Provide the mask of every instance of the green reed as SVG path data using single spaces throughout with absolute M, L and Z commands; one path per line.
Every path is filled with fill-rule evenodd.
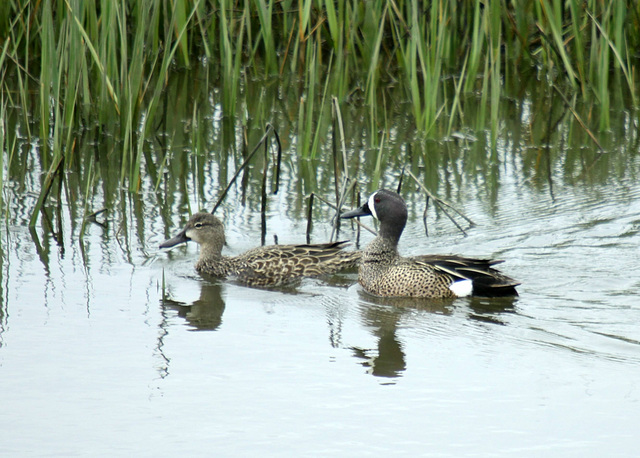
M 493 150 L 496 147 L 498 135 L 499 107 L 499 103 L 501 91 L 502 75 L 502 63 L 501 48 L 503 44 L 502 37 L 501 4 L 493 0 L 489 7 L 490 23 L 489 52 L 490 72 L 490 80 L 491 96 L 490 100 L 491 112 L 491 145 Z
M 149 168 L 148 143 L 162 131 L 167 108 L 164 99 L 170 77 L 185 68 L 195 68 L 212 63 L 209 84 L 220 89 L 224 123 L 232 127 L 241 107 L 237 104 L 252 78 L 274 77 L 301 80 L 304 89 L 294 121 L 299 155 L 314 158 L 331 129 L 327 101 L 336 98 L 345 114 L 348 103 L 367 106 L 367 140 L 382 155 L 388 112 L 396 104 L 409 102 L 412 126 L 423 136 L 436 138 L 465 126 L 465 99 L 476 98 L 481 103 L 473 127 L 476 131 L 490 130 L 493 147 L 500 133 L 501 101 L 508 80 L 533 71 L 548 90 L 555 86 L 577 98 L 575 108 L 594 130 L 605 131 L 611 127 L 612 99 L 621 100 L 627 109 L 639 109 L 636 50 L 640 48 L 640 5 L 634 1 L 603 2 L 596 0 L 545 0 L 526 2 L 441 0 L 427 3 L 415 0 L 356 2 L 317 0 L 270 2 L 263 0 L 220 0 L 213 2 L 186 0 L 133 0 L 126 2 L 67 0 L 7 0 L 0 7 L 0 89 L 18 88 L 18 94 L 3 98 L 3 156 L 9 151 L 7 123 L 13 104 L 23 107 L 22 134 L 37 140 L 41 169 L 46 172 L 41 192 L 45 192 L 47 176 L 59 167 L 71 168 L 88 132 L 109 136 L 108 160 L 119 166 L 121 183 L 132 192 L 140 191 L 144 168 Z M 157 190 L 170 155 L 165 155 L 153 179 Z M 444 81 L 451 76 L 457 81 L 453 87 Z M 587 114 L 600 113 L 594 120 Z
M 637 5 L 630 2 L 613 2 L 607 6 L 594 0 L 583 3 L 554 0 L 507 5 L 500 1 L 463 3 L 444 0 L 426 5 L 418 1 L 354 3 L 306 0 L 301 3 L 221 0 L 214 5 L 203 2 L 176 1 L 154 2 L 143 0 L 126 5 L 116 2 L 103 2 L 98 6 L 76 0 L 50 1 L 38 2 L 12 2 L 3 9 L 4 36 L 23 42 L 14 48 L 13 61 L 20 62 L 19 50 L 40 63 L 39 85 L 44 88 L 41 103 L 41 137 L 50 138 L 50 87 L 56 102 L 84 104 L 100 101 L 98 112 L 102 124 L 116 111 L 121 138 L 126 141 L 139 124 L 140 104 L 153 75 L 161 82 L 169 67 L 155 63 L 189 66 L 201 54 L 211 57 L 218 48 L 228 115 L 234 116 L 240 70 L 249 64 L 248 72 L 282 73 L 288 60 L 291 69 L 319 61 L 319 48 L 333 50 L 337 69 L 335 91 L 342 98 L 357 79 L 366 76 L 365 91 L 373 127 L 379 102 L 378 94 L 390 75 L 406 81 L 407 97 L 413 102 L 417 128 L 424 130 L 432 125 L 439 101 L 445 101 L 438 85 L 443 71 L 459 72 L 465 55 L 470 55 L 464 92 L 476 90 L 476 76 L 493 78 L 499 62 L 527 57 L 530 65 L 561 71 L 568 86 L 589 86 L 590 77 L 599 76 L 595 93 L 601 94 L 608 80 L 606 76 L 613 63 L 625 73 L 627 86 L 635 101 L 636 91 L 628 49 L 639 42 Z M 62 87 L 50 70 L 56 67 L 54 58 L 67 66 Z M 490 74 L 479 74 L 483 60 L 492 62 Z M 60 87 L 79 91 L 70 97 Z M 15 13 L 21 20 L 7 21 Z M 316 60 L 308 58 L 309 52 L 317 54 Z
M 0 209 L 4 208 L 3 207 L 4 199 L 4 179 L 5 157 L 5 153 L 0 154 Z M 10 147 L 8 138 L 6 134 L 6 126 L 4 122 L 0 124 L 0 148 L 4 151 L 10 152 Z M 7 113 L 6 107 L 7 102 L 4 100 L 4 96 L 0 96 L 0 119 L 6 119 Z

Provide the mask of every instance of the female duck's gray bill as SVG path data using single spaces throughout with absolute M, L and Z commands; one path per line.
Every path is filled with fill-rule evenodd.
M 340 217 L 342 219 L 347 219 L 356 217 L 361 216 L 367 216 L 372 214 L 369 208 L 368 203 L 365 203 L 365 204 L 358 208 L 341 214 Z
M 177 245 L 183 243 L 185 243 L 191 240 L 186 234 L 186 230 L 182 230 L 181 232 L 174 237 L 170 239 L 165 241 L 159 245 L 159 248 L 169 248 Z

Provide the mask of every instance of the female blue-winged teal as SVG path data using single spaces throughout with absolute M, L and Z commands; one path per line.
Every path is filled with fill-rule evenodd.
M 359 216 L 371 215 L 380 221 L 380 230 L 378 236 L 364 249 L 359 268 L 359 282 L 366 291 L 377 296 L 399 297 L 450 298 L 473 295 L 490 297 L 518 295 L 515 288 L 519 283 L 503 275 L 491 266 L 503 261 L 467 258 L 456 256 L 430 255 L 411 257 L 402 257 L 398 254 L 397 245 L 407 220 L 407 208 L 404 200 L 397 193 L 386 190 L 378 190 L 371 195 L 367 202 L 359 208 L 342 214 L 340 218 L 351 218 Z
M 343 251 L 346 241 L 322 244 L 302 245 L 274 245 L 255 248 L 235 257 L 222 256 L 221 252 L 225 242 L 224 226 L 221 221 L 210 213 L 201 212 L 193 215 L 179 234 L 161 244 L 159 248 L 168 248 L 192 240 L 200 244 L 200 255 L 195 267 L 197 271 L 218 277 L 234 277 L 239 281 L 250 286 L 264 287 L 281 285 L 305 277 L 313 277 L 335 273 L 341 270 L 356 267 L 362 253 L 354 251 Z

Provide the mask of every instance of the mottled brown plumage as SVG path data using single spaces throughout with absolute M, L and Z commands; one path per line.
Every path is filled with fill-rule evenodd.
M 282 285 L 304 277 L 314 277 L 335 273 L 341 270 L 355 267 L 360 259 L 361 252 L 343 250 L 347 242 L 337 242 L 321 244 L 297 245 L 274 245 L 255 248 L 235 257 L 228 257 L 221 254 L 225 241 L 224 227 L 221 221 L 210 213 L 201 212 L 193 215 L 183 230 L 175 237 L 162 243 L 160 248 L 167 248 L 192 240 L 200 245 L 200 255 L 195 267 L 199 272 L 222 278 L 233 277 L 246 285 L 262 287 Z
M 342 214 L 341 218 L 351 218 L 359 216 L 372 215 L 380 221 L 380 233 L 364 250 L 359 268 L 359 282 L 366 291 L 377 296 L 400 297 L 452 298 L 471 294 L 481 296 L 515 296 L 518 283 L 496 270 L 492 266 L 503 261 L 467 258 L 458 256 L 430 255 L 411 257 L 401 257 L 396 249 L 407 220 L 407 210 L 405 202 L 397 193 L 386 190 L 379 190 L 372 194 L 367 203 L 355 210 Z

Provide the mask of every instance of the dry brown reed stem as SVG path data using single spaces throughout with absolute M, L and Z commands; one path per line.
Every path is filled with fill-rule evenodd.
M 403 167 L 401 172 L 400 175 L 397 188 L 396 191 L 399 195 L 401 193 L 402 185 L 404 180 L 405 172 L 405 167 Z
M 571 105 L 569 101 L 563 93 L 558 88 L 554 83 L 553 87 L 555 91 L 559 94 L 568 109 L 569 109 L 576 120 L 591 139 L 599 149 L 599 153 L 603 153 L 604 150 L 599 142 L 595 136 L 592 132 L 586 125 L 578 114 Z
M 356 181 L 351 179 L 349 172 L 346 148 L 344 129 L 339 103 L 337 97 L 332 97 L 333 135 L 334 182 L 337 206 L 336 213 L 334 218 L 332 231 L 330 240 L 333 240 L 335 235 L 339 234 L 340 220 L 340 211 L 347 195 L 356 186 Z M 338 135 L 339 134 L 340 147 L 338 151 Z M 340 164 L 339 156 L 342 158 L 342 164 Z M 343 176 L 341 178 L 341 168 Z
M 339 210 L 337 206 L 331 203 L 317 194 L 316 194 L 311 193 L 315 196 L 314 197 L 330 207 L 331 208 L 335 210 Z M 356 223 L 359 226 L 363 228 L 368 231 L 374 235 L 377 235 L 377 232 L 361 222 L 359 219 L 355 219 L 351 220 Z
M 212 214 L 214 214 L 216 210 L 226 196 L 230 188 L 234 183 L 239 175 L 242 171 L 247 165 L 253 157 L 258 150 L 261 145 L 265 142 L 271 132 L 275 130 L 271 124 L 267 122 L 265 133 L 256 145 L 243 162 L 221 194 L 216 203 L 211 211 Z M 278 138 L 279 157 L 281 154 L 281 146 Z
M 106 227 L 106 224 L 98 221 L 97 218 L 99 215 L 107 211 L 106 207 L 99 210 L 94 212 L 93 212 L 86 216 L 86 221 L 97 225 L 101 227 Z
M 431 193 L 417 178 L 411 171 L 407 171 L 408 175 L 414 180 L 426 195 L 434 201 L 436 205 L 451 221 L 465 236 L 467 233 L 449 213 L 445 207 L 449 208 L 465 220 L 471 225 L 469 226 L 475 226 L 475 223 L 469 218 L 450 204 L 450 203 L 439 198 Z M 425 230 L 427 230 L 426 223 L 426 218 L 425 221 Z
M 279 135 L 276 129 L 272 129 L 277 145 L 277 155 L 275 169 L 275 183 L 274 187 L 275 189 L 271 192 L 275 195 L 279 190 L 280 177 L 282 156 L 282 149 L 280 140 Z M 268 146 L 265 142 L 265 149 L 268 150 Z M 270 124 L 267 125 L 270 126 Z
M 428 238 L 429 235 L 428 230 L 427 219 L 429 200 L 429 196 L 427 196 L 427 199 L 425 204 L 425 208 L 423 214 L 423 222 L 425 229 L 425 234 Z
M 306 244 L 310 244 L 310 235 L 312 228 L 312 215 L 314 199 L 315 194 L 312 192 L 309 197 L 309 202 L 307 216 L 306 240 Z
M 42 190 L 37 201 L 30 218 L 29 225 L 30 228 L 35 227 L 39 213 L 44 207 L 45 202 L 53 184 L 54 180 L 59 173 L 61 173 L 64 162 L 64 157 L 61 153 L 52 165 L 47 174 L 44 181 Z
M 266 225 L 266 218 L 267 196 L 267 176 L 269 160 L 268 147 L 267 143 L 265 141 L 264 158 L 262 179 L 261 194 L 261 245 L 264 246 L 266 242 L 266 234 L 267 230 Z
M 347 176 L 343 181 L 339 195 L 338 204 L 336 209 L 336 213 L 334 217 L 333 226 L 330 238 L 330 241 L 333 241 L 335 235 L 339 234 L 340 218 L 340 212 L 346 198 L 346 197 L 351 191 L 357 183 L 355 180 L 350 180 Z

